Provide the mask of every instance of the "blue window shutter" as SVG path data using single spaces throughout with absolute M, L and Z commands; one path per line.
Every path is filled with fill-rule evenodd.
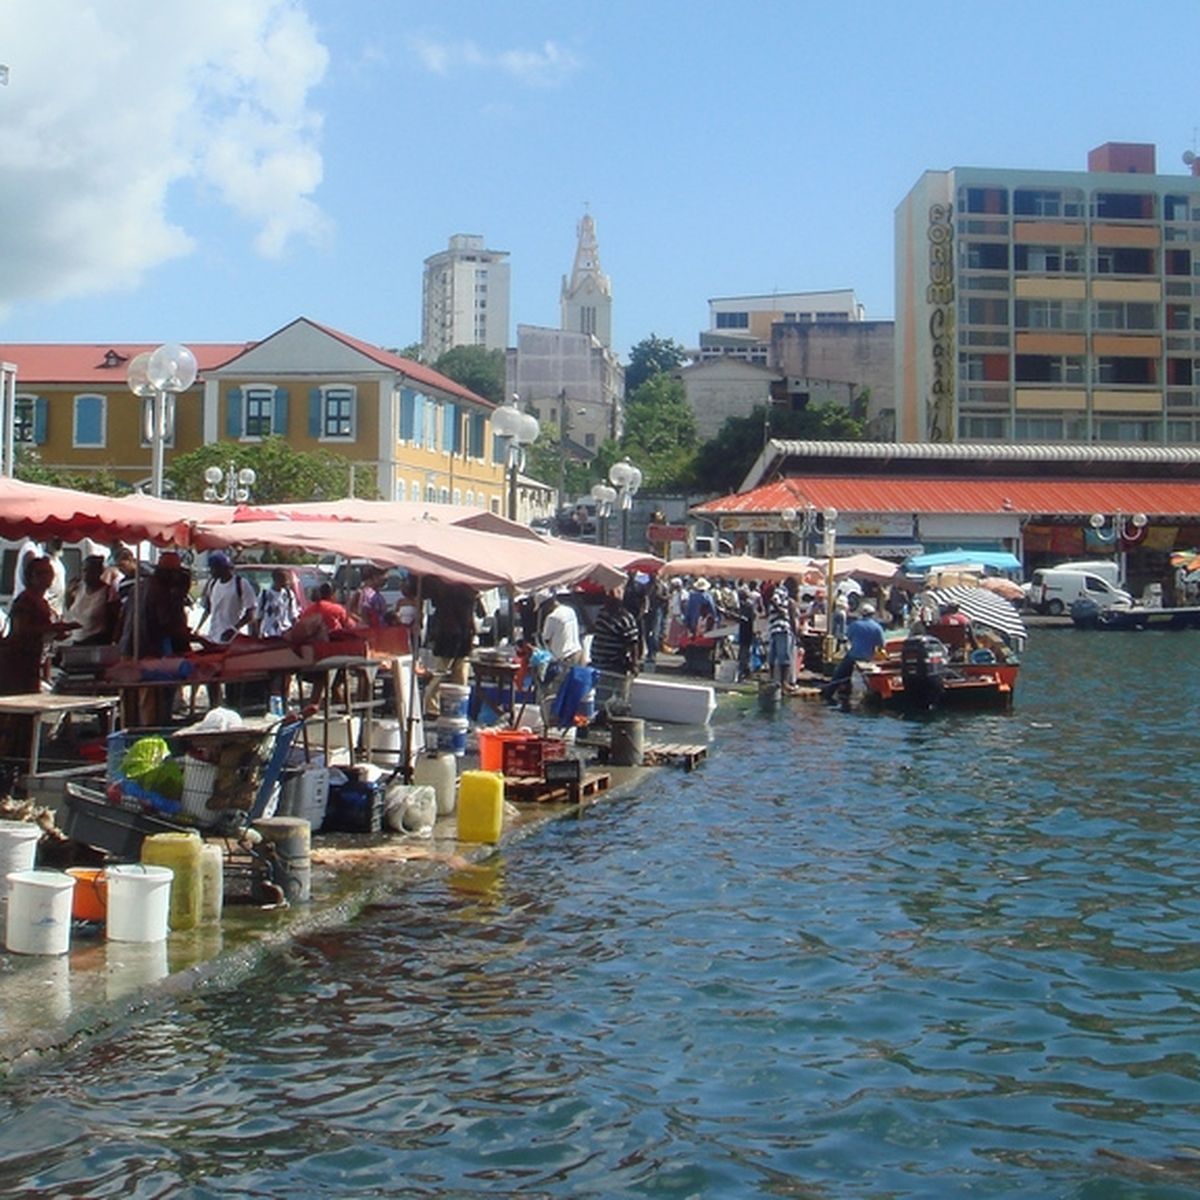
M 289 391 L 282 387 L 276 387 L 274 396 L 273 427 L 273 433 L 278 436 L 286 437 L 288 432 L 289 406 Z
M 323 432 L 323 393 L 321 387 L 312 387 L 309 393 L 308 420 L 308 431 L 310 436 L 314 438 L 320 438 Z
M 453 404 L 446 402 L 443 407 L 443 440 L 446 451 L 452 454 L 456 453 L 458 449 L 457 443 L 458 417 L 457 409 Z
M 33 408 L 33 442 L 39 446 L 47 441 L 48 433 L 48 400 L 44 397 L 35 397 Z
M 402 441 L 411 442 L 414 437 L 414 421 L 415 399 L 414 393 L 408 389 L 402 389 L 400 398 L 399 437 Z
M 103 423 L 102 414 L 103 400 L 97 396 L 80 396 L 75 398 L 74 421 L 74 444 L 81 447 L 98 446 L 102 444 Z
M 419 394 L 414 396 L 414 443 L 423 448 L 426 444 L 425 409 L 425 398 Z
M 483 414 L 477 413 L 472 415 L 471 439 L 470 454 L 473 458 L 482 459 L 484 455 L 486 427 L 486 419 Z
M 243 393 L 241 388 L 235 387 L 227 392 L 226 425 L 226 435 L 231 438 L 241 438 L 243 428 Z

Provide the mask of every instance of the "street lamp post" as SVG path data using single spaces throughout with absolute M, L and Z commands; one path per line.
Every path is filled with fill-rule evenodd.
M 1111 517 L 1111 523 L 1104 514 L 1094 513 L 1088 520 L 1094 536 L 1101 542 L 1113 544 L 1118 557 L 1121 583 L 1124 587 L 1126 576 L 1127 559 L 1123 544 L 1140 540 L 1149 521 L 1145 513 L 1139 512 L 1127 515 L 1117 512 Z
M 836 551 L 836 543 L 838 511 L 831 506 L 824 509 L 824 538 L 823 553 L 826 558 L 825 635 L 823 654 L 823 662 L 827 669 L 832 665 L 836 652 L 836 646 L 833 632 L 834 598 L 834 562 Z
M 510 403 L 497 409 L 493 415 L 492 423 L 494 434 L 504 440 L 506 448 L 505 458 L 508 477 L 507 515 L 510 520 L 517 521 L 517 493 L 518 475 L 524 464 L 526 447 L 536 441 L 540 431 L 540 425 L 535 417 L 520 410 L 518 393 L 513 393 Z
M 596 483 L 591 489 L 591 495 L 596 504 L 596 513 L 598 525 L 598 539 L 601 546 L 607 545 L 607 525 L 617 494 L 615 489 L 604 483 Z
M 632 505 L 632 499 L 640 487 L 643 479 L 641 470 L 632 464 L 627 456 L 610 467 L 609 480 L 616 489 L 622 514 L 621 547 L 627 549 L 628 537 L 629 515 Z
M 239 470 L 231 460 L 224 470 L 217 465 L 210 466 L 204 470 L 205 483 L 204 498 L 207 502 L 239 504 L 250 500 L 251 489 L 256 481 L 256 473 L 252 468 L 244 467 Z
M 197 367 L 195 356 L 187 347 L 174 343 L 167 343 L 150 352 L 140 353 L 130 360 L 127 370 L 128 385 L 134 394 L 152 400 L 147 427 L 152 450 L 151 465 L 151 489 L 154 497 L 163 496 L 164 448 L 167 426 L 173 413 L 177 396 L 190 388 L 196 379 Z
M 781 520 L 787 528 L 794 530 L 800 543 L 802 553 L 809 558 L 815 557 L 812 552 L 815 536 L 820 526 L 818 518 L 822 515 L 811 502 L 807 502 L 801 510 L 788 506 L 780 512 Z

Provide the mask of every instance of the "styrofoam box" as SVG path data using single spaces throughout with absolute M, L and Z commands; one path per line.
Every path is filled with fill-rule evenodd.
M 682 684 L 650 677 L 636 677 L 631 681 L 629 695 L 630 715 L 663 723 L 693 725 L 707 724 L 716 708 L 715 689 L 710 685 Z

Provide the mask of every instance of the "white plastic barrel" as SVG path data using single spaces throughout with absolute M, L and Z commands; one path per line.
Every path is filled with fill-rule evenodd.
M 413 773 L 413 783 L 417 785 L 429 785 L 434 787 L 436 796 L 437 812 L 439 816 L 447 816 L 453 814 L 456 805 L 457 765 L 455 756 L 451 754 L 422 755 L 417 761 Z
M 70 939 L 72 898 L 76 881 L 72 876 L 56 871 L 28 870 L 8 873 L 8 907 L 6 919 L 6 949 L 13 953 L 35 955 L 61 955 L 69 951 Z
M 42 830 L 32 822 L 0 820 L 0 901 L 8 894 L 7 876 L 14 872 L 30 871 L 34 868 L 37 844 Z
M 169 867 L 147 864 L 110 865 L 106 870 L 108 903 L 107 936 L 110 941 L 139 942 L 153 942 L 165 939 L 169 931 L 170 899 L 174 873 Z

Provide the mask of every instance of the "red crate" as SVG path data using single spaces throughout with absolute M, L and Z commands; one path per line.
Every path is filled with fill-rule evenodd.
M 544 762 L 564 759 L 567 754 L 566 742 L 561 739 L 535 737 L 522 740 L 506 741 L 502 743 L 502 770 L 505 777 L 542 777 Z

